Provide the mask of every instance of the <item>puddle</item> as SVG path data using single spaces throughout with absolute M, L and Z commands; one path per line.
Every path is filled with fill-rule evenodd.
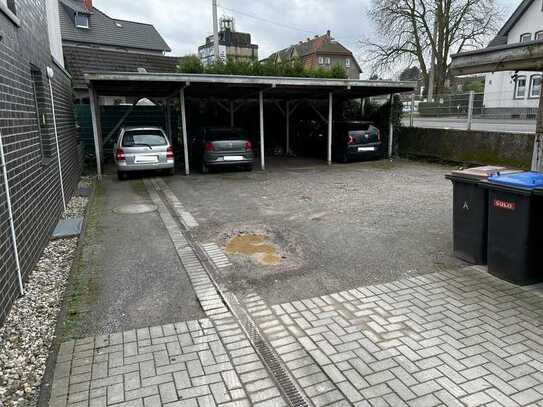
M 266 266 L 275 266 L 280 264 L 282 259 L 274 245 L 268 242 L 266 235 L 256 234 L 240 234 L 230 239 L 225 248 L 226 253 L 230 255 L 235 254 L 248 256 L 253 258 L 260 264 Z
M 146 204 L 140 203 L 142 204 L 131 204 L 114 208 L 113 212 L 117 214 L 128 214 L 126 215 L 135 214 L 142 214 L 157 211 L 157 206 L 150 204 Z

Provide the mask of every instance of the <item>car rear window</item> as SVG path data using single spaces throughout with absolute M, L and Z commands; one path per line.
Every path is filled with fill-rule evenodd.
M 206 139 L 209 141 L 235 140 L 244 140 L 248 138 L 242 131 L 222 130 L 213 130 L 207 132 Z
M 134 131 L 128 131 L 124 134 L 122 146 L 126 147 L 137 146 L 141 145 L 146 146 L 164 146 L 168 144 L 167 140 L 162 132 L 158 130 L 138 130 Z
M 350 123 L 345 125 L 346 129 L 350 131 L 366 131 L 370 128 L 371 124 L 372 123 Z

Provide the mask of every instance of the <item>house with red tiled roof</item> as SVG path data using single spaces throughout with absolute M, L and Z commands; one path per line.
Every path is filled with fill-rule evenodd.
M 306 69 L 316 69 L 320 68 L 327 69 L 332 69 L 336 64 L 344 67 L 350 79 L 359 79 L 360 75 L 362 71 L 356 59 L 351 51 L 333 38 L 328 30 L 327 33 L 321 36 L 316 36 L 313 38 L 309 38 L 305 41 L 301 41 L 297 44 L 276 52 L 269 56 L 266 60 L 271 60 L 277 63 L 283 63 L 297 59 L 301 59 Z

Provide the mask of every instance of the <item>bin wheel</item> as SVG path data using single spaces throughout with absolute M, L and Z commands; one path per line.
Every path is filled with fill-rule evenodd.
M 202 163 L 202 173 L 204 174 L 208 174 L 209 172 L 209 167 L 204 163 Z
M 125 172 L 121 171 L 117 171 L 117 177 L 119 181 L 122 181 L 127 179 L 127 174 Z

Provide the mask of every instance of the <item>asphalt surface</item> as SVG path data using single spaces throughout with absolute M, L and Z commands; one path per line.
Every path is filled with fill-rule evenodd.
M 138 214 L 115 213 L 132 209 L 126 205 L 141 204 L 152 204 L 141 179 L 136 178 L 122 182 L 118 181 L 111 175 L 106 175 L 89 212 L 89 219 L 84 239 L 79 274 L 74 277 L 88 280 L 86 289 L 76 293 L 80 312 L 72 318 L 71 336 L 78 337 L 111 333 L 130 329 L 201 318 L 205 316 L 197 300 L 187 275 L 178 258 L 173 245 L 157 212 Z
M 536 122 L 528 120 L 494 119 L 474 118 L 472 122 L 472 130 L 494 132 L 517 133 L 527 133 L 534 134 L 536 130 Z M 414 126 L 424 128 L 435 128 L 450 129 L 467 130 L 467 118 L 431 118 L 433 117 L 424 118 L 414 117 Z M 404 114 L 403 123 L 404 126 L 409 126 L 410 122 L 408 113 Z
M 176 176 L 164 179 L 186 208 L 201 225 L 191 233 L 198 243 L 215 243 L 224 248 L 229 239 L 239 233 L 262 233 L 276 247 L 282 258 L 280 266 L 263 266 L 248 256 L 230 255 L 234 269 L 221 272 L 225 282 L 236 294 L 255 289 L 268 303 L 275 304 L 326 294 L 356 287 L 393 281 L 401 278 L 465 266 L 452 256 L 452 186 L 443 177 L 452 167 L 407 161 L 376 161 L 327 166 L 320 161 L 296 159 L 286 160 L 268 160 L 267 172 L 219 172 L 206 175 L 194 174 L 189 177 Z

